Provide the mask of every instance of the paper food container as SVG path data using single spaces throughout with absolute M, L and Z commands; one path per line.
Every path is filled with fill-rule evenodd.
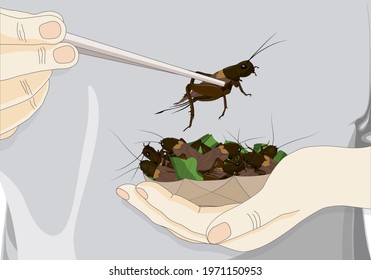
M 188 200 L 199 206 L 220 206 L 245 202 L 257 193 L 262 189 L 269 176 L 270 175 L 250 176 L 233 176 L 227 179 L 219 180 L 213 180 L 201 181 L 185 179 L 183 180 L 168 182 L 162 182 L 154 181 L 146 176 L 144 175 L 146 181 L 152 181 L 158 183 L 172 193 Z

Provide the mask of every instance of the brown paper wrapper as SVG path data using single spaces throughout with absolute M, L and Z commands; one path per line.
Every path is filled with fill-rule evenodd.
M 227 179 L 219 180 L 198 181 L 186 179 L 172 182 L 162 182 L 154 181 L 144 175 L 146 181 L 152 181 L 161 185 L 173 194 L 180 196 L 194 203 L 199 206 L 221 206 L 245 202 L 257 193 L 262 189 L 269 176 L 270 175 L 252 176 L 233 176 Z

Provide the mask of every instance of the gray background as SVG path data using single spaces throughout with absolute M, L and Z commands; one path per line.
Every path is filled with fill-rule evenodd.
M 115 189 L 119 184 L 142 181 L 141 175 L 131 180 L 132 173 L 113 181 L 120 173 L 115 170 L 131 161 L 132 157 L 109 130 L 114 130 L 136 155 L 140 153 L 142 145 L 132 143 L 143 140 L 158 140 L 155 136 L 143 133 L 139 129 L 151 130 L 164 136 L 180 136 L 189 141 L 211 132 L 217 140 L 228 136 L 226 129 L 235 135 L 240 128 L 242 139 L 264 135 L 261 141 L 272 140 L 271 115 L 274 123 L 275 144 L 280 145 L 297 138 L 319 132 L 315 136 L 284 147 L 289 152 L 307 146 L 320 145 L 351 146 L 355 144 L 355 121 L 365 114 L 369 97 L 369 51 L 366 1 L 259 1 L 159 1 L 108 1 L 85 4 L 75 1 L 0 1 L 0 7 L 36 13 L 48 10 L 58 11 L 63 17 L 69 32 L 125 49 L 185 68 L 211 73 L 248 58 L 270 35 L 277 32 L 274 40 L 288 40 L 256 56 L 252 62 L 258 66 L 257 75 L 245 78 L 242 84 L 246 92 L 253 93 L 252 97 L 245 97 L 235 89 L 228 97 L 228 108 L 224 118 L 217 120 L 223 108 L 222 101 L 195 104 L 196 114 L 193 127 L 183 134 L 182 130 L 188 125 L 188 112 L 155 114 L 180 99 L 189 80 L 182 77 L 80 55 L 79 63 L 72 69 L 54 72 L 48 97 L 40 111 L 18 130 L 16 135 L 0 143 L 0 171 L 13 181 L 22 195 L 34 221 L 42 232 L 51 237 L 56 236 L 65 228 L 72 207 L 88 115 L 88 85 L 95 90 L 99 106 L 99 130 L 92 164 L 81 202 L 74 235 L 75 258 L 92 259 L 215 259 L 236 258 L 320 259 L 357 258 L 354 244 L 358 233 L 360 242 L 359 258 L 368 257 L 366 244 L 363 239 L 363 225 L 355 217 L 354 208 L 336 207 L 318 212 L 272 243 L 244 255 L 218 246 L 189 244 L 174 237 L 164 229 L 152 224 L 148 219 L 116 196 Z M 9 198 L 4 258 L 17 258 L 17 250 L 22 250 L 17 225 L 23 223 L 12 216 L 12 210 L 18 207 Z M 46 246 L 41 240 L 32 245 L 36 248 Z M 34 258 L 49 258 L 35 251 Z M 64 258 L 63 254 L 55 253 L 55 258 Z

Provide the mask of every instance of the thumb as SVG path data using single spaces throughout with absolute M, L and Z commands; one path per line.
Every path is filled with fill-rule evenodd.
M 256 249 L 266 245 L 270 243 L 284 234 L 311 214 L 311 213 L 300 210 L 284 213 L 277 212 L 263 208 L 258 209 L 247 207 L 249 209 L 245 209 L 239 213 L 232 213 L 238 209 L 233 209 L 227 213 L 223 214 L 212 222 L 208 230 L 208 239 L 210 243 L 217 243 L 225 247 L 238 251 L 244 252 Z
M 2 45 L 9 44 L 23 45 L 24 44 L 55 44 L 63 40 L 65 36 L 66 29 L 61 17 L 57 17 L 54 12 L 25 16 L 25 14 L 14 11 L 4 10 L 6 9 L 0 9 L 0 19 L 1 23 L 0 28 L 0 41 Z
M 296 212 L 287 213 L 281 215 L 258 228 L 242 234 L 234 238 L 229 238 L 222 242 L 218 243 L 220 245 L 227 248 L 242 252 L 245 252 L 257 249 L 266 245 L 272 242 L 283 235 L 290 230 L 296 225 L 309 216 L 310 215 L 305 215 L 301 210 Z M 229 228 L 233 233 L 234 231 L 233 225 Z M 208 241 L 211 238 L 209 232 Z
M 272 197 L 261 192 L 246 202 L 224 213 L 215 219 L 209 226 L 207 230 L 207 237 L 209 242 L 213 244 L 219 244 L 225 247 L 239 251 L 249 251 L 263 246 L 273 241 L 288 231 L 306 217 L 305 211 L 293 208 L 288 211 L 288 207 L 276 203 L 278 197 Z

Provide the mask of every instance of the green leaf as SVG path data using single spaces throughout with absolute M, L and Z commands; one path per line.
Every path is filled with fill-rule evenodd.
M 186 179 L 199 180 L 203 180 L 203 176 L 199 173 L 197 171 L 197 160 L 194 158 L 183 159 L 175 157 L 171 157 L 170 159 L 176 173 L 177 177 L 179 180 Z
M 260 153 L 260 151 L 268 146 L 267 144 L 261 143 L 256 143 L 258 144 L 254 144 L 253 150 L 257 153 Z
M 202 143 L 203 143 L 210 148 L 214 148 L 220 143 L 218 142 L 214 139 L 214 138 L 212 134 L 209 134 L 205 135 L 205 136 L 201 138 Z
M 285 151 L 279 150 L 276 155 L 276 156 L 272 159 L 278 163 L 285 157 L 288 155 L 284 152 Z
M 198 139 L 187 144 L 191 145 L 196 142 L 196 141 L 201 140 L 201 142 L 210 148 L 214 148 L 220 143 L 216 141 L 212 135 L 213 134 L 205 134 L 205 135 Z M 202 153 L 202 149 L 201 146 L 198 150 L 198 152 Z
M 199 138 L 195 141 L 201 140 L 202 143 L 204 143 L 204 142 L 207 138 L 211 136 L 211 134 L 206 134 L 200 138 Z

